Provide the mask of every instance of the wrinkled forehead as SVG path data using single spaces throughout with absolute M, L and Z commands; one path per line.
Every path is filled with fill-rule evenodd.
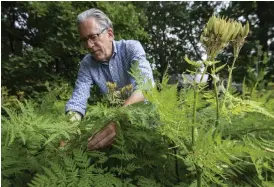
M 82 22 L 78 25 L 78 30 L 80 34 L 83 33 L 85 33 L 85 35 L 88 34 L 93 34 L 99 32 L 100 27 L 95 18 L 91 17 L 89 18 L 88 18 Z

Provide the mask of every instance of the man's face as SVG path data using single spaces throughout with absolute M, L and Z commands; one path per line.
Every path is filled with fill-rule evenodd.
M 88 19 L 81 23 L 78 27 L 80 38 L 83 42 L 84 45 L 97 61 L 105 61 L 109 60 L 112 54 L 112 42 L 114 38 L 112 29 L 110 28 L 100 28 L 100 27 L 94 18 L 88 18 Z

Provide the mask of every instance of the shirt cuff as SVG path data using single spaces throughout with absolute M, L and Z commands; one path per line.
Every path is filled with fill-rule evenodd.
M 82 118 L 85 114 L 87 112 L 83 109 L 79 107 L 73 106 L 66 106 L 65 112 L 66 114 L 70 111 L 77 112 L 82 115 Z

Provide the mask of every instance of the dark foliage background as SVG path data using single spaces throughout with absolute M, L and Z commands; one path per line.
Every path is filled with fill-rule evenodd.
M 215 14 L 243 21 L 249 21 L 251 30 L 244 47 L 241 52 L 233 78 L 238 82 L 242 82 L 244 76 L 251 77 L 250 72 L 256 75 L 260 68 L 257 64 L 263 60 L 261 53 L 268 52 L 268 63 L 264 66 L 265 74 L 265 80 L 264 85 L 273 80 L 274 24 L 272 19 L 274 15 L 274 2 L 268 2 L 174 2 L 55 2 L 7 2 L 1 2 L 1 22 L 2 26 L 1 35 L 2 86 L 5 86 L 10 94 L 28 98 L 37 96 L 41 93 L 48 91 L 48 88 L 58 80 L 66 82 L 73 86 L 77 74 L 79 62 L 86 52 L 78 41 L 78 35 L 75 25 L 75 18 L 80 12 L 93 7 L 101 9 L 107 13 L 114 23 L 115 35 L 116 39 L 135 39 L 141 41 L 147 53 L 147 57 L 154 68 L 155 79 L 161 80 L 165 70 L 169 65 L 168 74 L 184 73 L 188 67 L 183 59 L 186 53 L 193 60 L 201 60 L 204 55 L 204 51 L 199 42 L 201 31 L 209 17 Z M 231 49 L 227 49 L 218 57 L 230 63 Z M 224 78 L 227 73 L 223 72 Z

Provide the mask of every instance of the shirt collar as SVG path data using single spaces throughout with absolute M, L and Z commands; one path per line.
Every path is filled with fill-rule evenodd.
M 112 57 L 114 58 L 117 53 L 117 47 L 116 42 L 117 41 L 113 40 L 113 52 Z

